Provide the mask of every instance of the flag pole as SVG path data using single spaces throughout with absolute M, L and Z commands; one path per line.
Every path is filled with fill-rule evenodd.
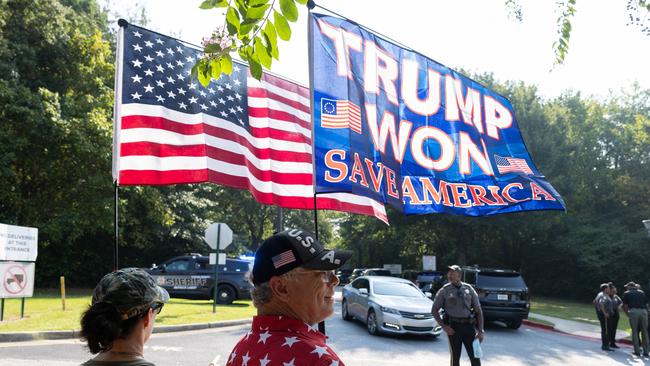
M 119 178 L 120 166 L 119 168 L 120 146 L 120 131 L 121 111 L 120 109 L 122 93 L 122 65 L 124 34 L 124 29 L 128 27 L 128 22 L 123 19 L 119 19 L 118 23 L 119 27 L 117 37 L 116 58 L 115 65 L 114 92 L 115 96 L 114 107 L 113 140 L 113 161 L 112 172 L 114 184 L 114 227 L 115 231 L 114 246 L 113 271 L 117 271 L 119 267 Z
M 114 222 L 115 234 L 114 247 L 114 251 L 113 272 L 117 271 L 119 267 L 118 255 L 119 241 L 119 186 L 116 180 L 114 183 L 114 193 L 115 191 L 114 200 L 115 198 L 114 207 Z
M 314 171 L 312 175 L 312 182 L 314 189 L 313 201 L 314 223 L 314 234 L 317 241 L 319 237 L 318 228 L 317 193 L 315 183 L 315 171 L 316 167 L 315 162 L 315 155 L 313 152 L 314 134 L 315 130 L 314 125 L 314 93 L 313 84 L 314 80 L 313 59 L 313 47 L 312 40 L 313 28 L 311 20 L 311 12 L 316 5 L 314 0 L 310 0 L 307 2 L 308 14 L 308 43 L 309 65 L 309 80 L 311 112 L 312 145 L 312 164 Z M 318 322 L 318 330 L 325 335 L 325 321 Z

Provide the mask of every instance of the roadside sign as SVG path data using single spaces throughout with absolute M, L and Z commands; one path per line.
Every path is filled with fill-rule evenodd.
M 33 292 L 35 267 L 35 263 L 5 262 L 0 262 L 0 279 L 2 282 L 0 285 L 0 298 L 16 298 L 33 297 Z
M 216 256 L 217 258 L 217 253 L 210 253 L 209 256 L 209 263 L 210 265 L 214 265 L 217 261 Z M 219 253 L 219 262 L 218 260 L 219 265 L 225 265 L 226 263 L 226 254 L 224 253 Z
M 219 241 L 219 249 L 223 250 L 232 243 L 233 233 L 226 223 L 214 223 L 209 225 L 205 232 L 204 240 L 213 250 L 217 250 L 217 241 Z
M 13 261 L 25 261 L 32 262 L 36 261 L 37 256 L 38 228 L 16 226 L 14 225 L 0 224 L 0 260 Z
M 644 220 L 642 221 L 648 233 L 649 236 L 650 234 L 650 220 Z
M 436 256 L 424 255 L 422 258 L 423 271 L 434 271 L 437 269 L 436 266 Z

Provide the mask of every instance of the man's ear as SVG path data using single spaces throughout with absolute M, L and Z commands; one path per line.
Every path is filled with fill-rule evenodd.
M 143 325 L 145 328 L 149 326 L 149 323 L 153 321 L 153 317 L 154 317 L 152 309 L 149 309 L 143 318 Z
M 286 302 L 289 297 L 289 290 L 287 286 L 286 280 L 276 276 L 273 276 L 269 281 L 269 286 L 275 298 Z

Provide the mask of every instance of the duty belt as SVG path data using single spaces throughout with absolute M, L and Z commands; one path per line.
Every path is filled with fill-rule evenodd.
M 467 318 L 463 318 L 449 317 L 450 322 L 452 323 L 469 324 L 473 324 L 476 322 L 474 318 L 469 317 Z

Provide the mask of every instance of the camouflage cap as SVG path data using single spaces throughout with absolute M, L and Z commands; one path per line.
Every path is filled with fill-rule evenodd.
M 166 303 L 169 299 L 169 295 L 167 291 L 156 284 L 155 280 L 148 273 L 141 269 L 135 268 L 125 268 L 105 275 L 100 281 L 94 290 L 92 298 L 92 305 L 102 302 L 113 305 L 124 321 L 146 310 L 155 303 Z

